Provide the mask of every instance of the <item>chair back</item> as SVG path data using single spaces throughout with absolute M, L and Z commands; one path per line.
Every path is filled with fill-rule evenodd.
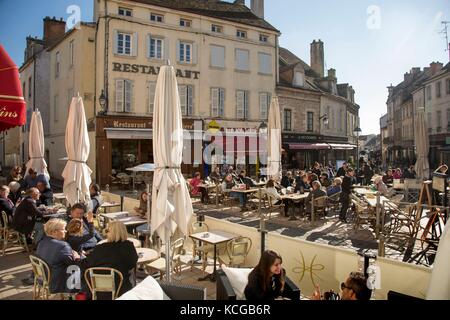
M 34 275 L 33 299 L 38 299 L 42 288 L 42 298 L 47 300 L 50 293 L 50 288 L 51 274 L 50 269 L 47 263 L 43 260 L 33 255 L 29 255 L 29 257 L 32 267 Z
M 97 300 L 97 292 L 110 292 L 114 301 L 117 298 L 123 283 L 123 276 L 121 272 L 117 270 L 112 268 L 100 267 L 94 267 L 86 270 L 84 274 L 85 280 L 92 294 L 93 300 Z M 119 281 L 118 285 L 116 286 L 115 276 L 118 276 Z
M 2 211 L 1 214 L 2 223 L 3 227 L 5 230 L 9 229 L 9 220 L 7 215 L 5 211 Z
M 326 207 L 327 203 L 327 196 L 323 196 L 314 199 L 314 206 L 316 209 L 320 209 Z
M 252 240 L 247 237 L 239 237 L 229 241 L 227 244 L 227 252 L 229 256 L 230 260 L 230 266 L 240 266 L 244 264 L 247 256 L 252 246 Z
M 179 238 L 172 243 L 171 248 L 171 255 L 172 261 L 179 261 L 180 257 L 183 253 L 184 244 L 184 240 L 183 238 Z
M 192 234 L 194 234 L 204 232 L 208 232 L 209 230 L 209 229 L 208 225 L 204 222 L 201 222 L 197 221 L 192 223 Z

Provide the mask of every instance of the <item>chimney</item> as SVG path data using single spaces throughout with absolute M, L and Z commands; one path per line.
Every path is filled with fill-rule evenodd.
M 44 17 L 44 38 L 43 38 L 45 45 L 45 47 L 49 47 L 52 45 L 62 37 L 65 35 L 66 22 L 61 19 L 62 20 L 57 20 L 55 17 L 51 18 L 50 17 L 46 17 L 45 19 Z
M 245 5 L 245 0 L 235 0 L 233 4 L 238 5 Z
M 315 39 L 311 44 L 310 51 L 311 67 L 322 79 L 324 76 L 324 49 L 323 42 L 319 39 L 316 43 Z
M 412 75 L 416 75 L 416 74 L 420 73 L 421 69 L 420 67 L 413 67 L 410 72 Z
M 392 84 L 388 87 L 386 88 L 388 88 L 389 96 L 392 95 L 394 88 L 394 86 Z
M 251 0 L 251 11 L 257 16 L 262 19 L 264 19 L 264 0 Z
M 336 70 L 332 68 L 328 70 L 328 78 L 332 78 L 332 79 L 336 80 Z
M 404 76 L 404 82 L 409 82 L 412 77 L 412 74 L 408 73 L 405 73 Z
M 430 66 L 431 74 L 434 75 L 442 69 L 443 65 L 442 63 L 438 62 L 433 62 L 429 64 L 431 65 Z

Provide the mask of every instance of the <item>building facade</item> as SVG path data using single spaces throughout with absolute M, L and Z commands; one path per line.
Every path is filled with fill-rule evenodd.
M 354 89 L 347 84 L 338 84 L 335 69 L 328 70 L 328 75 L 324 77 L 324 53 L 323 42 L 314 40 L 311 44 L 311 65 L 307 64 L 288 50 L 280 47 L 280 75 L 276 90 L 280 103 L 282 114 L 284 156 L 284 167 L 301 168 L 309 167 L 316 161 L 324 163 L 348 160 L 351 157 L 356 157 L 356 139 L 352 134 L 357 124 L 359 107 L 354 101 Z

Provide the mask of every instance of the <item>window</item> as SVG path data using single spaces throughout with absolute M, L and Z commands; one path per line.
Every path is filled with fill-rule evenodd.
M 132 10 L 130 9 L 119 7 L 118 12 L 119 15 L 124 16 L 132 17 Z
M 440 98 L 441 96 L 441 83 L 440 81 L 436 83 L 436 98 Z
M 131 112 L 132 89 L 132 82 L 129 80 L 118 79 L 120 80 L 116 80 L 116 112 Z
M 58 122 L 59 118 L 58 106 L 59 100 L 58 102 L 59 98 L 58 95 L 55 95 L 54 98 L 54 103 L 53 107 L 54 113 L 54 122 Z
M 249 91 L 237 90 L 236 95 L 236 118 L 239 119 L 248 119 Z
M 69 56 L 70 62 L 70 66 L 73 66 L 74 64 L 74 40 L 72 40 L 69 44 L 69 50 L 70 58 Z
M 179 85 L 179 90 L 180 104 L 183 117 L 184 116 L 192 116 L 193 112 L 193 94 L 194 90 L 192 85 Z
M 304 86 L 304 76 L 302 72 L 296 71 L 294 75 L 293 84 L 293 85 L 297 87 L 301 87 Z
M 264 74 L 272 74 L 272 58 L 270 54 L 260 53 L 258 53 L 259 67 L 259 73 Z
M 446 94 L 450 94 L 450 79 L 446 79 Z
M 156 82 L 149 82 L 148 86 L 149 100 L 149 109 L 148 109 L 150 114 L 153 114 L 154 108 L 155 91 L 156 87 Z
M 164 39 L 149 36 L 149 46 L 148 53 L 149 51 L 148 57 L 150 58 L 159 59 L 163 59 L 164 55 Z
M 285 109 L 284 112 L 284 130 L 287 131 L 291 131 L 292 129 L 291 123 L 292 121 L 292 117 L 291 112 L 293 112 L 289 109 Z
M 429 84 L 426 88 L 426 90 L 427 100 L 431 100 L 432 98 L 431 91 L 431 87 Z
M 223 33 L 223 27 L 221 26 L 212 24 L 211 29 L 212 32 L 217 33 Z
M 263 34 L 260 34 L 259 37 L 259 41 L 265 43 L 269 42 L 268 41 L 268 36 Z
M 242 71 L 249 71 L 249 52 L 248 50 L 236 49 L 235 53 L 236 55 L 235 59 L 236 63 L 236 69 Z
M 163 22 L 163 16 L 158 14 L 152 13 L 151 12 L 150 19 L 151 21 L 158 22 Z
M 268 111 L 269 109 L 271 96 L 270 93 L 264 92 L 263 92 L 259 94 L 260 115 L 260 119 L 263 120 L 267 120 L 268 118 Z
M 56 57 L 55 61 L 56 59 L 55 70 L 55 78 L 58 78 L 60 73 L 60 52 L 58 52 L 56 53 Z
M 192 63 L 192 43 L 186 42 L 179 42 L 178 59 L 179 62 L 188 63 Z
M 313 120 L 314 122 L 314 113 L 312 112 L 307 112 L 307 130 L 308 132 L 312 132 L 314 129 L 314 125 L 312 124 L 314 124 Z
M 118 31 L 117 36 L 117 49 L 116 53 L 122 55 L 130 55 L 131 57 L 132 51 L 132 34 L 123 33 Z
M 222 88 L 211 88 L 211 116 L 214 117 L 223 117 L 224 115 L 224 110 L 225 90 Z
M 211 67 L 214 67 L 225 68 L 225 47 L 221 46 L 211 45 Z
M 30 76 L 28 80 L 28 89 L 29 87 L 28 94 L 28 98 L 31 98 L 32 96 L 32 77 Z
M 180 25 L 181 27 L 185 27 L 190 28 L 192 25 L 192 21 L 187 19 L 180 19 Z
M 237 29 L 236 36 L 239 38 L 247 38 L 247 33 L 246 31 L 238 30 Z

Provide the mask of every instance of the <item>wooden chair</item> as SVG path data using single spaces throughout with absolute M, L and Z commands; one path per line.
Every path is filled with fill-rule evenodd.
M 338 192 L 330 196 L 328 196 L 328 202 L 327 204 L 329 209 L 335 211 L 333 212 L 339 213 L 340 207 L 340 197 L 342 192 Z
M 27 244 L 25 235 L 22 234 L 12 229 L 9 224 L 9 220 L 7 215 L 6 212 L 2 211 L 1 213 L 1 217 L 3 224 L 2 231 L 3 247 L 2 252 L 2 256 L 4 256 L 9 242 L 16 242 L 24 247 L 25 251 L 29 253 L 29 249 Z
M 370 206 L 361 201 L 357 198 L 352 196 L 351 200 L 353 205 L 355 209 L 354 230 L 358 230 L 361 225 L 366 222 L 366 223 L 371 222 L 375 223 L 376 219 L 374 212 Z
M 33 296 L 33 300 L 38 300 L 40 299 L 45 300 L 49 299 L 51 294 L 50 292 L 50 288 L 51 274 L 50 269 L 47 263 L 41 259 L 33 255 L 29 256 L 33 271 L 34 275 Z
M 123 283 L 123 276 L 121 272 L 117 270 L 112 268 L 100 267 L 94 267 L 86 270 L 84 274 L 85 280 L 92 294 L 92 299 L 97 301 L 97 294 L 100 292 L 104 292 L 111 293 L 113 300 L 117 299 L 118 296 Z M 116 276 L 118 277 L 119 281 L 118 285 L 116 285 Z
M 171 244 L 170 252 L 173 272 L 174 271 L 177 274 L 181 273 L 181 267 L 182 263 L 181 259 L 180 259 L 184 252 L 184 238 L 180 238 L 176 240 Z M 150 272 L 158 271 L 160 274 L 160 279 L 162 280 L 164 275 L 166 271 L 166 258 L 161 257 L 156 260 L 147 264 L 146 265 Z
M 231 267 L 240 267 L 245 265 L 246 258 L 252 246 L 252 240 L 247 237 L 238 237 L 227 242 L 226 250 L 225 254 L 219 254 L 218 258 L 219 262 Z
M 209 244 L 197 245 L 197 241 L 195 239 L 193 242 L 193 248 L 191 266 L 191 272 L 193 269 L 194 264 L 195 260 L 195 256 L 198 254 L 201 258 L 203 262 L 202 267 L 202 271 L 205 272 L 207 264 L 208 254 L 209 252 L 213 252 L 214 248 L 214 246 Z M 203 222 L 196 222 L 192 223 L 192 234 L 204 232 L 208 232 L 209 228 L 207 224 Z
M 326 213 L 327 207 L 327 201 L 328 197 L 327 196 L 323 196 L 316 198 L 312 197 L 311 204 L 311 220 L 314 214 L 314 218 L 318 217 L 319 217 L 319 219 L 321 214 L 325 219 L 327 212 Z
M 281 203 L 276 205 L 272 203 L 276 200 L 276 199 L 265 192 L 264 192 L 261 199 L 262 203 L 261 204 L 262 212 L 268 219 L 269 221 L 272 216 L 272 214 L 277 213 L 281 215 L 284 211 L 284 204 L 282 201 Z

